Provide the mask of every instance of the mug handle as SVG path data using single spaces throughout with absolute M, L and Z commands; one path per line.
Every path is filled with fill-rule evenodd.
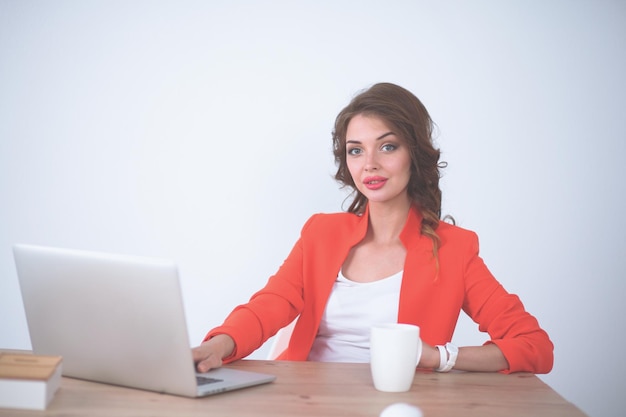
M 422 355 L 422 350 L 423 346 L 422 341 L 420 337 L 418 337 L 418 346 L 416 362 L 416 367 L 418 366 Z

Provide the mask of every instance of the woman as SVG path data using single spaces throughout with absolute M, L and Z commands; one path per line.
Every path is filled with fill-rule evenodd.
M 491 274 L 478 254 L 478 238 L 474 233 L 441 221 L 441 192 L 439 186 L 440 153 L 432 144 L 432 121 L 425 107 L 413 94 L 397 85 L 382 82 L 357 95 L 337 116 L 333 134 L 334 154 L 338 169 L 335 177 L 341 183 L 355 190 L 355 197 L 347 213 L 313 215 L 303 227 L 300 238 L 279 270 L 247 304 L 237 307 L 220 326 L 210 331 L 201 345 L 192 351 L 200 373 L 246 356 L 259 347 L 280 329 L 298 317 L 289 345 L 278 359 L 361 362 L 369 361 L 369 329 L 372 324 L 387 322 L 411 323 L 420 326 L 423 352 L 418 366 L 445 372 L 450 370 L 548 373 L 553 364 L 553 345 L 534 317 L 527 313 L 518 297 L 506 292 Z M 482 346 L 458 348 L 450 343 L 461 309 L 465 311 L 491 339 Z

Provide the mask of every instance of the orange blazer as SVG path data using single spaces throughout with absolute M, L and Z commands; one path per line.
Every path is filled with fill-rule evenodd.
M 509 364 L 508 372 L 526 371 L 536 373 L 547 373 L 553 368 L 553 345 L 545 331 L 541 329 L 535 318 L 527 312 L 517 295 L 509 294 L 492 275 L 479 255 L 478 236 L 472 232 L 441 221 L 436 231 L 441 240 L 439 252 L 439 272 L 434 257 L 432 240 L 420 233 L 421 216 L 415 207 L 410 212 L 400 237 L 407 251 L 401 287 L 398 322 L 419 325 L 422 340 L 431 345 L 442 345 L 451 340 L 461 310 L 468 314 L 491 339 L 485 343 L 494 343 L 501 349 Z M 234 353 L 223 361 L 227 363 L 249 355 L 280 329 L 299 316 L 288 347 L 277 359 L 290 360 L 306 360 L 316 335 L 330 292 L 350 249 L 365 237 L 368 226 L 368 210 L 361 216 L 350 213 L 318 214 L 312 216 L 302 228 L 301 236 L 279 270 L 268 281 L 265 287 L 253 295 L 248 303 L 235 308 L 222 325 L 210 331 L 204 340 L 223 333 L 230 335 L 237 344 Z

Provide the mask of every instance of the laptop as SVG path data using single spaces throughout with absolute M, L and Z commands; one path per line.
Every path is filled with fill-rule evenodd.
M 63 356 L 63 375 L 70 377 L 188 397 L 204 396 L 270 382 L 276 379 L 274 375 L 220 368 L 202 374 L 196 373 L 189 342 L 176 263 L 166 260 L 27 245 L 14 245 L 13 251 L 33 350 L 34 354 Z

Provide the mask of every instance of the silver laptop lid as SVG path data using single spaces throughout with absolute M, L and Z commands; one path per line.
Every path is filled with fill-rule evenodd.
M 172 261 L 25 245 L 14 245 L 14 254 L 33 350 L 37 354 L 63 355 L 63 373 L 67 376 L 180 395 L 195 396 L 197 389 L 176 265 Z

